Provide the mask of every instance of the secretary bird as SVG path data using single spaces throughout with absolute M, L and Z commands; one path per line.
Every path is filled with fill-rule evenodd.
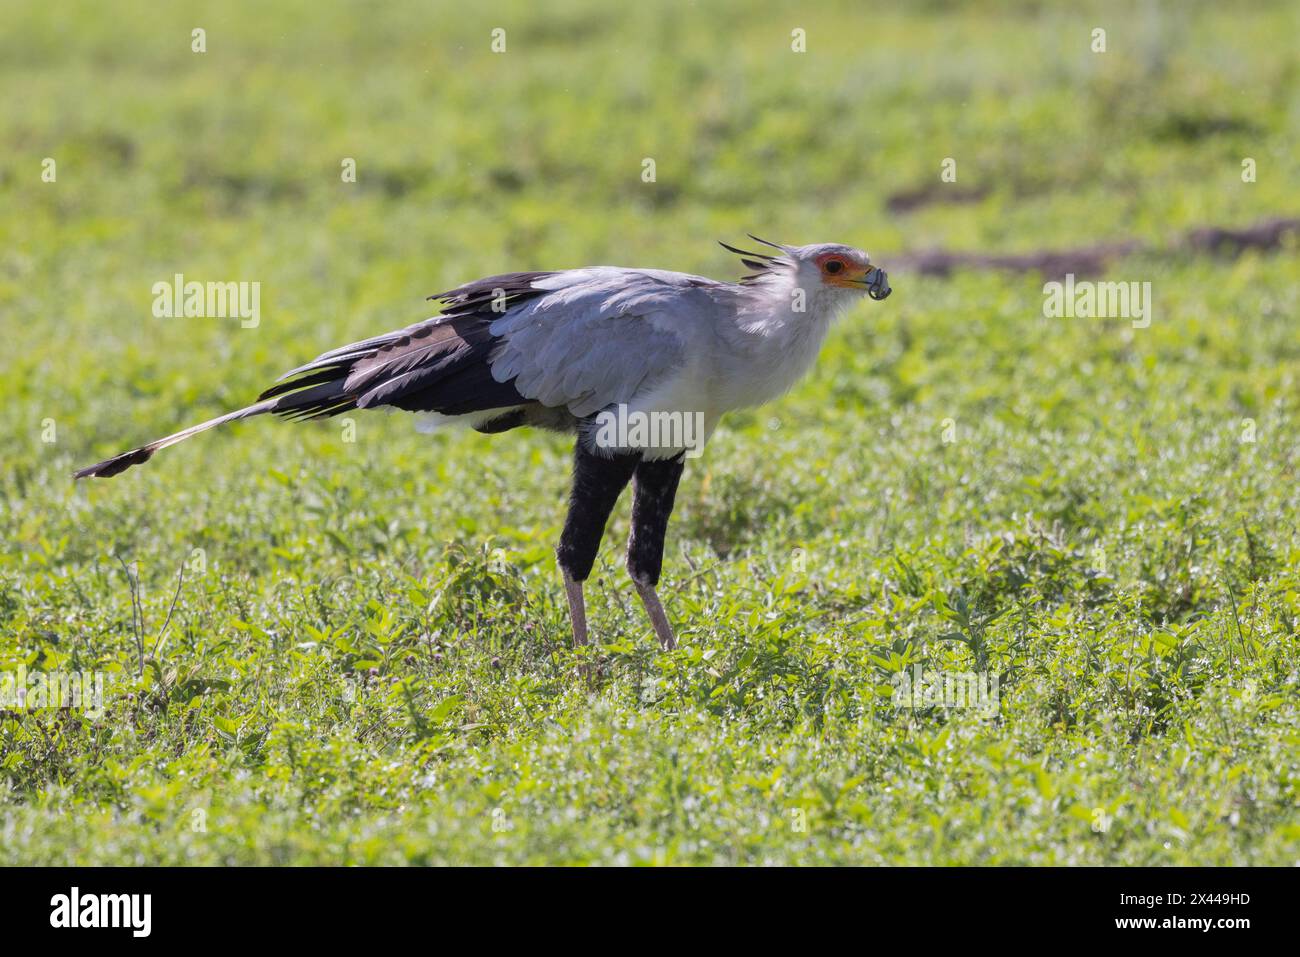
M 583 585 L 593 566 L 609 515 L 626 484 L 633 483 L 632 525 L 626 560 L 630 575 L 663 649 L 675 648 L 675 636 L 657 592 L 667 526 L 686 456 L 700 451 L 683 443 L 683 430 L 620 428 L 612 438 L 604 426 L 616 412 L 625 422 L 696 422 L 698 445 L 708 440 L 724 412 L 764 404 L 789 390 L 811 366 L 833 320 L 863 295 L 881 301 L 891 293 L 887 275 L 860 249 L 838 244 L 783 246 L 750 236 L 778 254 L 747 252 L 725 244 L 753 272 L 735 283 L 656 269 L 601 267 L 495 275 L 428 298 L 442 303 L 440 314 L 404 328 L 335 349 L 285 374 L 254 403 L 80 470 L 74 477 L 110 477 L 150 459 L 156 451 L 228 422 L 269 413 L 291 420 L 314 419 L 385 406 L 425 415 L 429 426 L 458 421 L 490 435 L 526 425 L 576 434 L 572 488 L 557 551 L 576 645 L 588 641 Z

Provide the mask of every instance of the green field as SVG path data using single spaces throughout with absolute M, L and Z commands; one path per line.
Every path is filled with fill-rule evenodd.
M 1191 255 L 1177 241 L 1190 228 L 1300 215 L 1300 8 L 1293 4 L 908 4 L 906 15 L 855 4 L 651 3 L 16 3 L 0 10 L 0 338 L 0 672 L 104 672 L 104 713 L 11 710 L 0 721 L 0 863 L 1294 864 L 1300 861 L 1300 482 L 1300 261 L 1294 241 L 1271 254 Z M 752 233 L 789 243 L 851 242 L 882 262 L 924 249 L 1014 253 L 1135 238 L 1148 246 L 1105 278 L 1151 282 L 1153 320 L 1045 318 L 1041 275 L 966 269 L 943 279 L 891 268 L 892 299 L 865 303 L 837 325 L 814 373 L 779 404 L 727 418 L 703 459 L 689 461 L 668 543 L 662 591 L 682 644 L 661 654 L 622 567 L 628 501 L 615 513 L 588 596 L 595 648 L 573 651 L 553 548 L 563 519 L 571 445 L 550 433 L 418 435 L 409 416 L 371 414 L 296 426 L 263 418 L 204 436 L 110 482 L 72 484 L 72 469 L 247 402 L 279 374 L 328 348 L 432 315 L 425 296 L 493 272 L 608 263 L 739 277 L 744 267 L 713 243 Z M 152 285 L 186 279 L 261 282 L 261 320 L 154 318 Z M 926 671 L 997 676 L 997 710 L 894 706 L 895 675 Z M 140 625 L 125 567 L 139 569 Z M 956 159 L 957 183 L 939 182 L 943 159 Z M 1107 29 L 1107 52 L 1090 51 L 1093 28 Z

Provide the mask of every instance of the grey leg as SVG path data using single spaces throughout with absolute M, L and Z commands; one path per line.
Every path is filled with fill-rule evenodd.
M 565 589 L 571 620 L 575 645 L 587 645 L 588 635 L 582 582 L 573 579 L 567 570 L 563 570 Z
M 668 651 L 676 647 L 675 636 L 655 587 L 659 581 L 666 531 L 684 465 L 681 456 L 671 460 L 643 460 L 637 465 L 633 475 L 634 496 L 631 533 L 628 544 L 627 566 L 662 648 Z
M 673 650 L 676 646 L 675 634 L 669 622 L 664 608 L 658 596 L 654 585 L 634 582 L 636 588 L 653 626 L 654 630 L 663 650 Z
M 621 492 L 632 476 L 640 455 L 599 456 L 587 451 L 579 440 L 575 449 L 573 482 L 568 513 L 557 550 L 557 559 L 564 576 L 566 594 L 572 621 L 575 645 L 587 644 L 588 634 L 582 583 L 590 576 L 607 520 Z

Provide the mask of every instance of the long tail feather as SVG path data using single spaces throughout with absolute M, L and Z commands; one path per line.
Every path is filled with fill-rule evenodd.
M 447 304 L 441 315 L 399 330 L 336 348 L 289 372 L 259 396 L 256 403 L 183 430 L 74 472 L 75 478 L 111 477 L 150 459 L 156 451 L 226 423 L 268 413 L 293 421 L 324 418 L 359 408 L 388 406 L 409 411 L 458 415 L 514 409 L 528 402 L 510 382 L 497 382 L 491 374 L 491 356 L 496 341 L 489 329 L 497 314 L 498 295 L 504 291 L 508 308 L 547 294 L 548 290 L 533 283 L 554 273 L 528 272 L 488 277 L 431 298 Z
M 75 472 L 74 479 L 93 477 L 105 478 L 114 476 L 135 465 L 141 464 L 149 460 L 155 452 L 226 423 L 274 411 L 277 405 L 276 399 L 260 402 L 190 427 Z

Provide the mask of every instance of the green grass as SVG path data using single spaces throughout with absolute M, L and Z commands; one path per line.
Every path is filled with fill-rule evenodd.
M 1300 860 L 1300 553 L 1296 437 L 1300 416 L 1300 266 L 1294 249 L 1232 261 L 1185 256 L 1171 242 L 1185 228 L 1298 213 L 1297 13 L 1293 5 L 1072 6 L 918 4 L 906 17 L 835 3 L 757 11 L 750 3 L 497 5 L 247 3 L 210 6 L 10 3 L 0 15 L 0 321 L 5 367 L 0 394 L 0 669 L 106 671 L 107 713 L 0 717 L 0 863 L 817 863 L 1292 864 Z M 1154 322 L 1043 318 L 1041 277 L 967 272 L 942 281 L 893 272 L 893 298 L 863 305 L 836 328 L 813 375 L 780 404 L 728 418 L 703 459 L 689 463 L 669 541 L 664 590 L 682 647 L 659 654 L 620 563 L 627 502 L 615 516 L 589 594 L 599 677 L 582 680 L 551 550 L 564 512 L 569 446 L 550 434 L 418 436 L 405 416 L 358 415 L 353 443 L 337 421 L 298 426 L 260 420 L 203 436 L 116 480 L 73 487 L 70 469 L 244 402 L 279 373 L 329 347 L 425 317 L 423 296 L 494 271 L 611 262 L 739 276 L 739 264 L 711 243 L 749 231 L 788 242 L 847 241 L 886 254 L 938 246 L 1008 252 L 1139 237 L 1157 252 L 1116 265 L 1111 278 L 1152 282 Z M 152 318 L 150 286 L 173 275 L 262 282 L 262 321 Z M 891 678 L 913 666 L 1000 676 L 998 712 L 893 708 Z M 984 199 L 890 214 L 887 198 L 936 183 L 944 156 Z M 145 628 L 140 638 L 121 561 L 138 563 Z M 188 567 L 169 629 L 155 650 L 180 567 Z M 1108 53 L 1088 52 L 1092 27 L 1108 28 Z M 340 182 L 341 158 L 357 159 L 358 183 Z M 193 27 L 207 29 L 207 54 L 189 52 Z M 490 53 L 490 30 L 507 29 L 507 53 Z M 808 53 L 790 52 L 792 28 L 807 29 Z M 1241 183 L 1241 158 L 1257 159 L 1258 182 Z M 57 183 L 41 182 L 41 158 L 57 160 Z M 657 183 L 641 182 L 643 158 L 656 159 Z

